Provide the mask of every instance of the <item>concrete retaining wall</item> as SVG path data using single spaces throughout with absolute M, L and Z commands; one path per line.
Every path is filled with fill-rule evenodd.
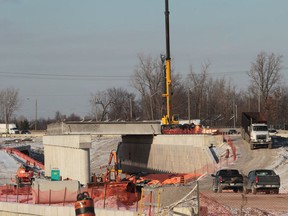
M 37 205 L 25 204 L 0 202 L 0 215 L 3 216 L 57 216 L 75 216 L 75 211 L 74 206 L 57 206 Z M 99 209 L 95 209 L 95 214 L 98 216 L 135 216 L 139 215 L 136 212 L 126 211 L 111 210 Z
M 90 135 L 55 135 L 53 136 L 44 136 L 43 139 L 44 148 L 45 172 L 45 176 L 51 176 L 51 169 L 58 168 L 63 179 L 69 178 L 75 180 L 81 181 L 81 184 L 87 184 L 90 180 L 90 150 L 92 141 Z
M 122 142 L 118 148 L 118 154 L 123 172 L 158 172 L 185 173 L 189 173 L 197 171 L 208 165 L 213 164 L 214 160 L 209 149 L 210 144 L 217 145 L 222 141 L 222 136 L 200 135 L 158 135 L 156 136 L 123 136 Z
M 40 179 L 37 179 L 33 182 L 32 187 L 32 203 L 35 204 L 63 203 L 74 202 L 77 200 L 77 194 L 78 194 L 80 190 L 80 186 L 79 182 L 75 180 L 63 181 L 48 181 Z

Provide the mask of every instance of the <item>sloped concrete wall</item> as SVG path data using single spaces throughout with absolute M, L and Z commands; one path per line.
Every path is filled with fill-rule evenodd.
M 87 184 L 90 180 L 90 150 L 92 141 L 90 135 L 54 135 L 52 136 L 44 136 L 43 139 L 44 149 L 45 171 L 45 176 L 51 176 L 51 169 L 58 168 L 63 179 L 69 178 L 75 180 L 81 181 L 81 184 Z
M 194 172 L 210 164 L 214 164 L 214 160 L 209 149 L 210 144 L 217 145 L 223 138 L 209 135 L 158 135 L 156 136 L 123 136 L 122 141 L 118 148 L 118 154 L 123 172 L 160 172 L 183 173 L 189 173 Z

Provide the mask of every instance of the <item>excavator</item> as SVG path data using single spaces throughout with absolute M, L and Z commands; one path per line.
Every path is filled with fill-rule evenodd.
M 117 154 L 115 150 L 112 150 L 110 153 L 108 163 L 100 166 L 100 169 L 106 169 L 106 172 L 96 176 L 95 172 L 92 176 L 92 182 L 94 183 L 99 182 L 97 183 L 115 182 L 120 182 L 121 180 L 120 175 L 119 177 L 119 172 L 121 172 L 122 171 L 118 169 L 119 164 L 118 163 L 118 159 Z
M 26 165 L 21 164 L 17 171 L 17 173 L 15 177 L 17 186 L 20 186 L 31 185 L 34 179 L 34 172 L 31 167 L 25 164 Z
M 106 171 L 105 178 L 103 178 L 103 180 L 104 182 L 109 181 L 107 182 L 113 181 L 120 182 L 121 180 L 120 175 L 119 177 L 119 172 L 118 165 L 119 167 L 118 159 L 116 151 L 112 150 L 110 153 L 109 159 Z M 112 160 L 114 164 L 110 164 L 112 163 Z

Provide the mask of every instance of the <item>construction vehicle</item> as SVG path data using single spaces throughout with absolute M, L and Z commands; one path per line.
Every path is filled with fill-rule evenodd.
M 109 159 L 106 171 L 106 181 L 113 181 L 120 182 L 120 179 L 118 165 L 119 167 L 118 159 L 116 151 L 112 150 L 110 153 Z M 113 164 L 111 164 L 112 162 L 113 159 Z
M 258 146 L 267 146 L 270 150 L 272 147 L 272 141 L 268 131 L 267 121 L 263 114 L 264 113 L 256 112 L 243 112 L 242 115 L 242 120 L 241 125 L 242 129 L 241 132 L 242 138 L 248 142 L 251 150 Z
M 172 114 L 172 100 L 171 102 L 172 95 L 172 91 L 171 68 L 170 45 L 169 19 L 169 4 L 168 0 L 165 0 L 165 23 L 166 45 L 166 56 L 162 55 L 161 56 L 162 63 L 164 66 L 164 75 L 165 79 L 164 88 L 164 92 L 162 95 L 163 98 L 165 98 L 166 104 L 166 114 L 162 117 L 161 121 L 162 125 L 161 126 L 161 130 L 162 134 L 196 134 L 203 133 L 201 125 L 189 124 L 180 124 L 179 121 L 179 115 L 177 114 Z M 165 66 L 164 63 L 164 59 L 165 61 Z
M 164 66 L 165 72 L 165 89 L 163 94 L 162 95 L 166 100 L 166 115 L 162 117 L 162 125 L 164 126 L 171 125 L 175 125 L 179 124 L 179 116 L 174 114 L 173 116 L 171 113 L 171 98 L 172 94 L 171 89 L 171 66 L 170 47 L 170 42 L 169 23 L 169 5 L 168 0 L 165 0 L 165 22 L 166 42 L 166 53 L 165 68 Z M 161 56 L 162 62 L 164 62 L 164 56 Z
M 15 177 L 17 186 L 30 185 L 32 185 L 32 183 L 34 179 L 34 172 L 31 167 L 27 165 L 23 165 L 21 164 L 17 171 L 17 173 Z
M 92 182 L 104 183 L 107 182 L 120 182 L 121 180 L 120 175 L 119 177 L 119 172 L 121 172 L 122 171 L 118 169 L 119 164 L 118 163 L 118 159 L 117 154 L 115 150 L 112 150 L 110 153 L 109 159 L 107 164 L 103 165 L 100 166 L 100 169 L 106 168 L 106 172 L 105 172 L 100 175 L 96 175 L 95 172 L 92 176 Z
M 0 123 L 0 134 L 19 134 L 19 131 L 16 125 L 17 124 L 10 124 Z

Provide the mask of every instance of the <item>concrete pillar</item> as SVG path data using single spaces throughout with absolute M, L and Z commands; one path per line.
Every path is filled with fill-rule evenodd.
M 45 175 L 51 177 L 51 169 L 58 168 L 63 179 L 67 178 L 80 181 L 82 185 L 90 182 L 90 150 L 92 142 L 91 139 L 91 135 L 48 135 L 43 137 L 44 152 L 45 168 Z

